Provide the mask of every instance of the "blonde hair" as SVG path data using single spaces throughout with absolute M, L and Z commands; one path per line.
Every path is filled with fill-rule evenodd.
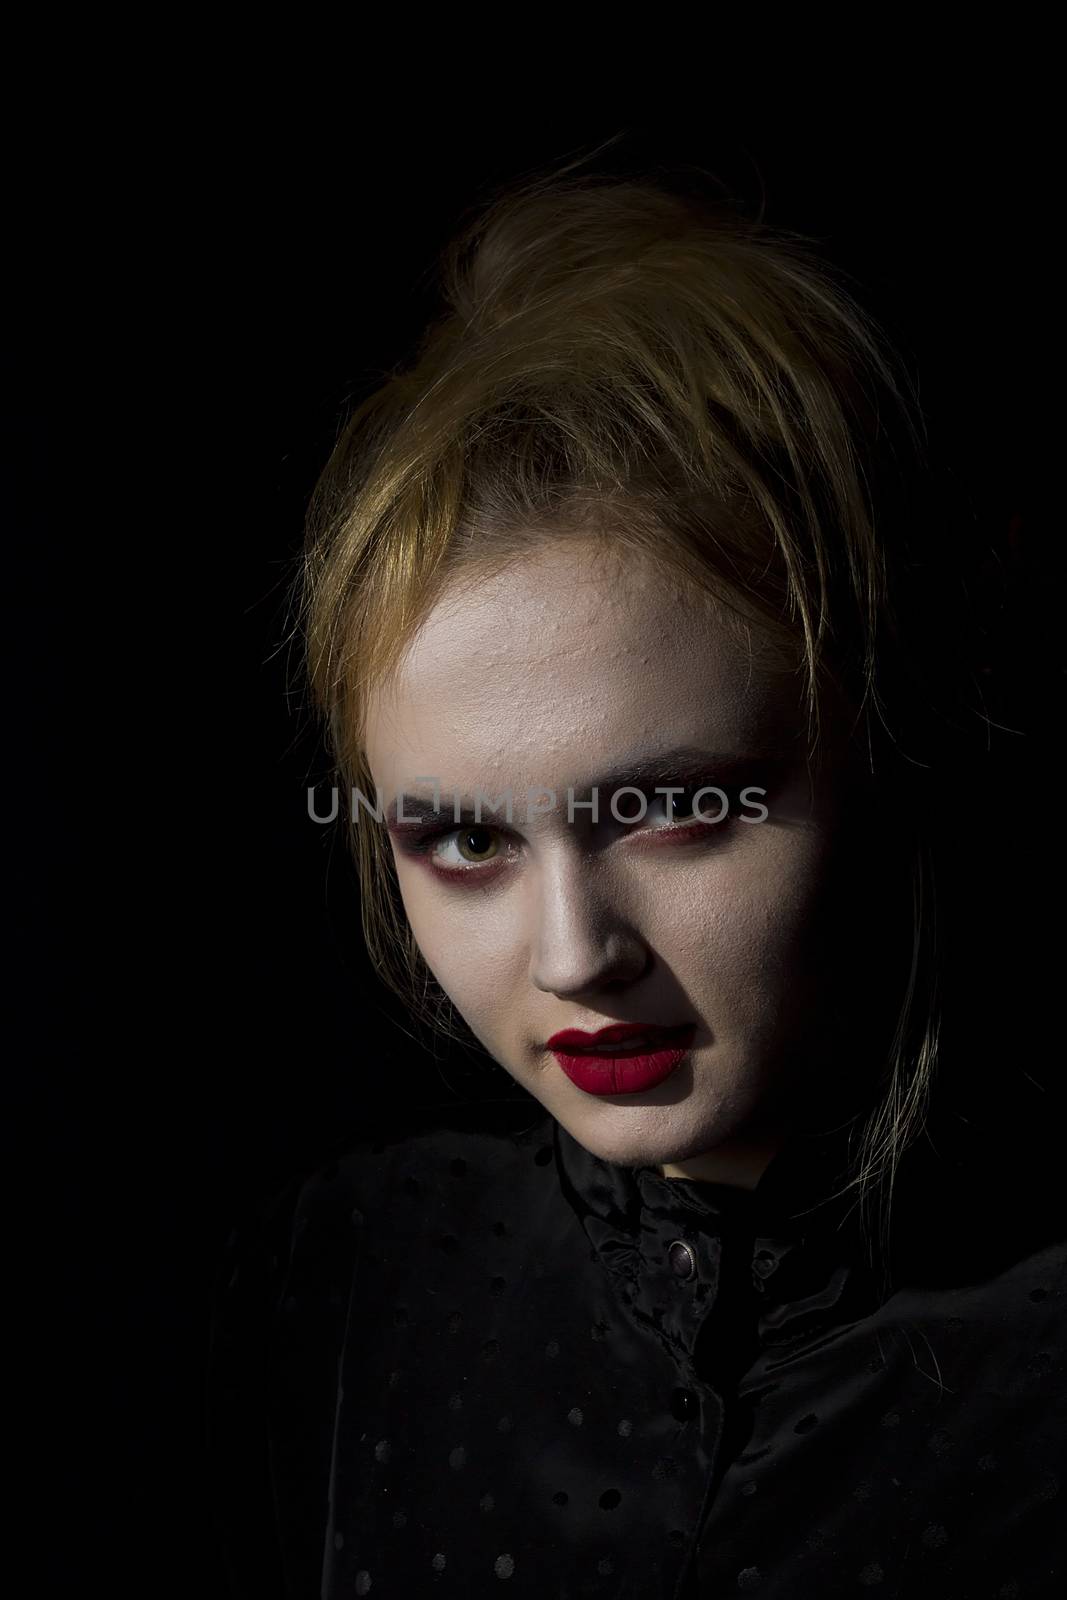
M 427 327 L 410 361 L 391 370 L 347 420 L 311 498 L 296 595 L 309 685 L 343 792 L 374 793 L 363 747 L 367 696 L 394 666 L 444 588 L 475 578 L 546 538 L 593 537 L 682 573 L 738 619 L 780 643 L 802 678 L 811 752 L 818 752 L 824 689 L 843 697 L 869 764 L 911 761 L 901 746 L 909 703 L 923 699 L 923 669 L 910 659 L 893 583 L 893 555 L 915 510 L 906 487 L 921 476 L 924 427 L 910 383 L 891 344 L 810 238 L 750 216 L 698 168 L 613 175 L 562 168 L 505 188 L 461 227 L 440 258 L 442 310 Z M 934 878 L 928 842 L 917 828 L 911 862 L 912 953 L 886 1061 L 850 1169 L 864 1206 L 889 1195 L 902 1156 L 923 1129 L 939 1045 Z M 384 831 L 347 816 L 347 837 L 360 879 L 364 938 L 374 969 L 418 1018 L 449 1035 L 451 1009 L 425 967 L 404 916 Z

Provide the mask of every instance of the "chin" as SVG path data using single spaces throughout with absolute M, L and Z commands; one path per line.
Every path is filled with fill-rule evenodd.
M 680 1133 L 674 1113 L 679 1107 L 646 1106 L 642 1108 L 648 1115 L 639 1119 L 645 1126 L 637 1126 L 632 1116 L 611 1119 L 603 1115 L 606 1106 L 592 1108 L 600 1112 L 569 1125 L 569 1131 L 591 1154 L 614 1165 L 634 1168 L 647 1165 L 658 1166 L 683 1162 L 695 1156 L 708 1153 L 730 1136 L 731 1128 L 723 1118 L 704 1118 L 699 1127 Z

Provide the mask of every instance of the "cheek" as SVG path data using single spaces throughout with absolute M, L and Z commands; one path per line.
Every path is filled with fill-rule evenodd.
M 512 994 L 520 966 L 515 920 L 518 911 L 512 896 L 465 889 L 447 893 L 429 879 L 427 871 L 412 863 L 398 862 L 397 875 L 405 911 L 420 953 L 440 986 L 469 1022 L 500 1006 L 502 997 Z
M 821 948 L 819 915 L 826 876 L 826 854 L 823 840 L 814 833 L 770 828 L 732 855 L 695 864 L 684 887 L 672 883 L 669 917 L 663 917 L 655 935 L 664 958 L 684 969 L 690 980 L 725 999 L 733 995 L 741 1008 L 752 1011 L 771 1000 L 775 991 L 799 985 Z M 673 910 L 680 901 L 688 907 L 688 915 L 679 918 Z

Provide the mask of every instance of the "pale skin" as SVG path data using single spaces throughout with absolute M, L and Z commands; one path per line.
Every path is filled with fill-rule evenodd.
M 431 775 L 441 782 L 444 835 L 421 857 L 390 835 L 404 908 L 428 968 L 485 1049 L 590 1152 L 613 1163 L 751 1189 L 790 1135 L 792 1110 L 819 1074 L 819 1031 L 835 971 L 823 908 L 841 796 L 833 769 L 812 781 L 797 677 L 734 627 L 705 595 L 639 558 L 618 562 L 588 540 L 547 544 L 437 602 L 391 678 L 368 701 L 367 760 L 383 805 L 402 792 L 431 798 Z M 612 818 L 602 789 L 596 825 L 586 809 L 567 819 L 568 785 L 576 795 L 631 756 L 685 747 L 750 756 L 750 785 L 764 784 L 764 757 L 783 763 L 765 822 L 726 825 L 684 841 L 668 802 L 652 795 L 645 818 L 629 826 Z M 563 1027 L 594 1032 L 614 1022 L 695 1023 L 697 1031 L 687 1058 L 664 1083 L 644 1093 L 592 1096 L 569 1081 L 545 1041 Z M 472 804 L 476 791 L 491 798 L 512 791 L 515 820 L 476 834 L 452 820 L 453 793 Z M 525 797 L 548 790 L 558 798 L 554 808 L 530 815 Z

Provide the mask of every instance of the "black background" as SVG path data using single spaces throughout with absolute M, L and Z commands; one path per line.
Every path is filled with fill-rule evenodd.
M 33 1362 L 13 1372 L 26 1505 L 41 1515 L 37 1593 L 104 1567 L 109 1593 L 221 1595 L 198 1455 L 208 1302 L 219 1248 L 234 1211 L 370 1120 L 398 1121 L 411 1101 L 514 1092 L 503 1070 L 417 1057 L 361 954 L 354 883 L 338 842 L 307 820 L 305 788 L 324 773 L 322 750 L 290 688 L 294 670 L 283 607 L 307 497 L 347 405 L 405 352 L 434 304 L 428 271 L 459 216 L 503 180 L 626 134 L 617 158 L 697 161 L 764 205 L 769 219 L 810 233 L 853 275 L 917 372 L 932 438 L 972 503 L 978 566 L 996 593 L 984 646 L 991 710 L 1001 722 L 1010 793 L 966 797 L 988 820 L 973 880 L 998 942 L 974 999 L 993 1044 L 983 1075 L 1008 1078 L 1007 1101 L 1055 1122 L 1045 1030 L 1056 1012 L 1055 778 L 1062 660 L 1057 644 L 1059 527 L 1047 508 L 1056 320 L 1047 265 L 1057 203 L 1040 91 L 1010 62 L 998 77 L 992 57 L 981 83 L 857 90 L 847 107 L 815 95 L 661 116 L 591 110 L 579 93 L 565 114 L 535 96 L 528 114 L 352 98 L 334 124 L 302 117 L 286 87 L 206 113 L 199 82 L 156 119 L 147 77 L 124 114 L 101 100 L 19 168 L 21 280 L 8 327 L 19 368 L 9 426 L 11 716 L 28 752 L 16 771 L 20 819 L 10 834 L 16 891 L 14 991 L 20 1026 L 10 1079 L 10 1288 Z

